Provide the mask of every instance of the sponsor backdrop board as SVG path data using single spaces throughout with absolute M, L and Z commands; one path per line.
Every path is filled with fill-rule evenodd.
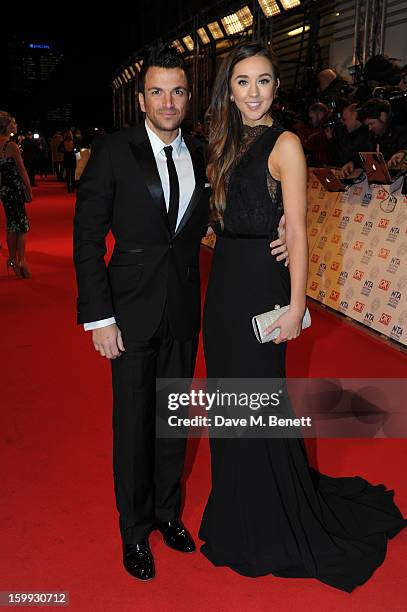
M 309 296 L 402 344 L 407 346 L 407 197 L 401 194 L 403 176 L 391 185 L 368 185 L 365 178 L 339 193 L 326 191 L 310 169 L 308 187 L 307 229 L 309 245 L 309 272 L 307 292 Z M 214 246 L 214 235 L 202 240 L 205 245 Z
M 309 296 L 407 346 L 407 197 L 402 195 L 401 190 L 403 178 L 389 186 L 369 185 L 366 180 L 350 187 L 344 192 L 336 193 L 336 202 L 332 205 L 332 193 L 325 193 L 329 212 L 322 227 L 318 229 L 318 238 L 312 247 L 310 243 L 310 266 L 307 292 Z M 308 209 L 321 202 L 320 193 L 308 188 Z

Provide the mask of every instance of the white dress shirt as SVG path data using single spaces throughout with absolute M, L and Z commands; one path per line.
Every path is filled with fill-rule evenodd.
M 191 157 L 180 130 L 176 138 L 169 144 L 164 143 L 150 127 L 145 121 L 145 126 L 150 143 L 152 148 L 161 182 L 166 206 L 168 213 L 170 192 L 168 168 L 164 147 L 171 145 L 173 148 L 173 160 L 177 172 L 179 184 L 179 208 L 176 229 L 187 209 L 195 187 L 195 179 L 194 170 Z M 114 316 L 106 319 L 85 323 L 83 328 L 87 331 L 107 326 L 116 322 Z

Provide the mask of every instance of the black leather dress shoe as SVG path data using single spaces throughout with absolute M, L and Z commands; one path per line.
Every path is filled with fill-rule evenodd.
M 194 552 L 196 548 L 195 544 L 191 536 L 183 524 L 179 521 L 160 522 L 157 523 L 157 527 L 163 535 L 164 542 L 170 547 L 181 552 Z
M 143 541 L 137 544 L 125 545 L 123 551 L 123 564 L 126 570 L 134 577 L 144 581 L 152 579 L 155 575 L 155 571 L 154 560 L 147 542 Z

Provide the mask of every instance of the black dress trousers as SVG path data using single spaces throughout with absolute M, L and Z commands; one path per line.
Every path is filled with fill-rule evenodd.
M 167 521 L 179 519 L 181 504 L 180 481 L 184 466 L 186 439 L 176 439 L 156 438 L 155 426 L 156 404 L 156 378 L 192 378 L 194 370 L 198 343 L 198 334 L 186 341 L 180 341 L 172 336 L 165 308 L 160 324 L 153 337 L 146 341 L 125 342 L 125 350 L 121 356 L 111 361 L 113 390 L 113 462 L 116 503 L 120 516 L 120 529 L 123 541 L 127 544 L 139 542 L 149 534 L 156 520 Z

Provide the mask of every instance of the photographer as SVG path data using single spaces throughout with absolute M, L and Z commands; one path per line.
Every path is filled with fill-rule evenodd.
M 407 63 L 402 69 L 400 76 L 400 80 L 398 83 L 398 88 L 400 92 L 407 92 Z
M 327 121 L 330 114 L 329 108 L 320 101 L 311 105 L 308 111 L 309 122 L 311 129 L 309 133 L 301 140 L 307 156 L 307 163 L 312 166 L 317 166 L 332 165 L 333 163 L 329 142 L 323 124 Z
M 407 153 L 407 129 L 403 126 L 397 124 L 390 104 L 387 100 L 383 100 L 379 98 L 373 98 L 365 103 L 359 111 L 359 120 L 363 122 L 368 128 L 373 136 L 375 149 L 382 153 L 389 167 L 394 167 L 400 165 L 406 157 Z
M 345 177 L 350 175 L 360 164 L 359 151 L 370 151 L 374 149 L 374 143 L 368 128 L 359 120 L 357 104 L 353 103 L 345 107 L 342 112 L 342 122 L 343 128 L 336 127 L 335 131 L 331 130 L 332 136 L 330 140 L 331 147 L 331 151 L 335 159 L 335 163 L 342 168 L 343 173 Z M 330 138 L 328 128 L 326 131 L 328 138 Z
M 372 57 L 367 61 L 363 69 L 363 73 L 362 82 L 355 93 L 355 100 L 361 105 L 375 97 L 380 97 L 374 92 L 378 88 L 388 90 L 394 90 L 401 79 L 401 74 L 402 70 L 397 61 L 382 54 L 379 54 Z
M 335 106 L 339 99 L 349 95 L 353 91 L 353 87 L 343 79 L 337 75 L 337 73 L 331 68 L 327 68 L 320 71 L 317 75 L 318 82 L 319 100 L 328 106 Z
M 373 97 L 390 102 L 395 123 L 400 126 L 407 126 L 407 76 L 405 72 L 396 76 L 394 80 L 397 81 L 396 85 L 392 85 L 376 87 L 373 92 Z

